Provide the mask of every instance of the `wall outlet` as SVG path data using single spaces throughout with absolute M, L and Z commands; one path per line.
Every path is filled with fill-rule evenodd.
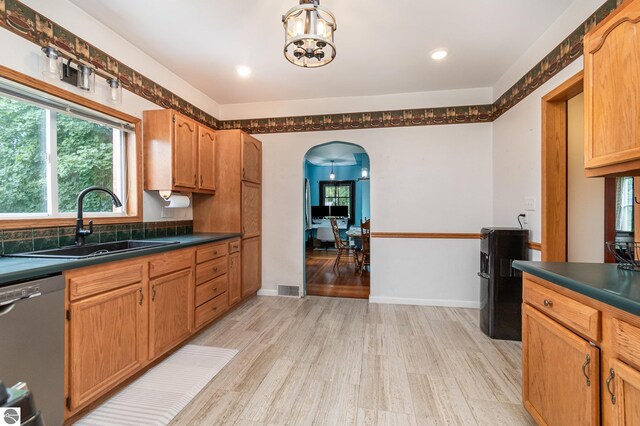
M 527 211 L 535 211 L 536 209 L 535 197 L 526 197 L 524 200 L 524 210 Z

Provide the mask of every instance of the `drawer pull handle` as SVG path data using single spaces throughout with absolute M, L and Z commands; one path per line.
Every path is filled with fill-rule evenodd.
M 551 300 L 545 299 L 543 302 L 544 306 L 547 307 L 551 307 L 553 306 L 553 302 Z
M 586 383 L 589 387 L 591 382 L 586 369 L 590 363 L 590 355 L 586 355 L 586 359 L 582 366 L 582 372 L 586 379 Z
M 219 289 L 215 288 L 214 287 L 213 292 L 215 292 Z
M 215 311 L 217 310 L 217 307 L 213 307 L 212 310 Z
M 217 272 L 218 270 L 217 266 L 216 268 L 213 269 L 214 272 Z
M 610 396 L 611 403 L 614 405 L 616 404 L 616 397 L 612 391 L 610 385 L 611 381 L 615 378 L 615 373 L 613 368 L 610 368 L 610 373 L 606 381 L 606 384 L 607 390 Z
M 142 287 L 140 287 L 138 291 L 139 291 L 140 295 L 139 300 L 139 304 L 141 307 L 144 299 L 143 292 L 143 291 Z

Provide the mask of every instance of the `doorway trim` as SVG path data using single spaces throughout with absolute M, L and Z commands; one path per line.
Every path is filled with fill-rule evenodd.
M 567 101 L 584 91 L 584 80 L 583 71 L 581 71 L 542 97 L 542 215 L 541 219 L 542 225 L 542 261 L 565 262 L 567 258 L 567 133 Z

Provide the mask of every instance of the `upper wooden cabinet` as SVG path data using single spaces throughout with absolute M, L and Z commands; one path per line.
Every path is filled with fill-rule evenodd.
M 216 185 L 215 178 L 215 132 L 172 110 L 153 110 L 144 112 L 143 126 L 144 148 L 144 171 L 145 175 L 144 186 L 145 190 L 167 190 L 189 192 L 214 193 Z
M 640 0 L 634 0 L 626 3 L 587 34 L 584 39 L 585 91 L 585 166 L 587 175 L 594 176 L 629 174 L 640 175 Z
M 255 183 L 261 183 L 261 179 L 262 149 L 260 141 L 245 133 L 240 133 L 240 137 L 242 141 L 242 180 Z
M 200 190 L 209 191 L 215 191 L 216 187 L 215 162 L 215 132 L 207 127 L 198 126 L 198 168 L 199 180 L 198 184 Z

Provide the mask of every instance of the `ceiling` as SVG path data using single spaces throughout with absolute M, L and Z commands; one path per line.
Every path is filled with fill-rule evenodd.
M 355 154 L 367 153 L 362 147 L 353 144 L 340 142 L 333 142 L 330 143 L 314 147 L 307 152 L 305 159 L 312 164 L 319 166 L 331 166 L 333 160 L 335 166 L 349 166 L 357 164 Z
M 363 96 L 466 88 L 491 87 L 502 75 L 570 4 L 573 0 L 394 0 L 321 0 L 321 5 L 335 13 L 338 27 L 335 36 L 337 58 L 327 66 L 315 69 L 300 68 L 288 63 L 283 55 L 284 35 L 280 16 L 299 2 L 295 0 L 153 0 L 141 1 L 119 0 L 69 0 L 221 104 L 351 96 Z M 432 61 L 428 53 L 441 46 L 448 49 L 450 55 L 441 62 Z M 250 66 L 253 72 L 249 78 L 241 78 L 236 71 L 238 65 Z

